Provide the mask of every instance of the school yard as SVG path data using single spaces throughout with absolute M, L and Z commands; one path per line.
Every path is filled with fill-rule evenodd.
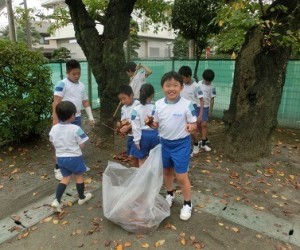
M 208 153 L 202 152 L 192 158 L 190 172 L 193 194 L 193 216 L 188 222 L 180 221 L 179 214 L 182 199 L 180 190 L 176 189 L 176 198 L 169 217 L 162 222 L 157 230 L 149 235 L 131 234 L 106 219 L 103 214 L 101 181 L 107 162 L 124 150 L 124 140 L 111 134 L 110 130 L 98 122 L 94 129 L 87 131 L 90 139 L 84 151 L 85 160 L 91 171 L 86 174 L 86 190 L 90 190 L 94 196 L 90 202 L 82 206 L 77 205 L 74 189 L 69 187 L 65 196 L 66 209 L 62 215 L 53 214 L 48 201 L 52 201 L 57 183 L 53 173 L 54 151 L 46 137 L 21 145 L 8 145 L 0 149 L 0 207 L 1 215 L 0 222 L 1 240 L 0 249 L 72 249 L 76 248 L 89 249 L 206 249 L 300 249 L 300 130 L 277 128 L 272 137 L 272 156 L 253 162 L 232 162 L 223 155 L 224 143 L 224 131 L 222 121 L 212 120 L 209 124 L 209 135 L 212 151 Z M 120 159 L 121 164 L 128 164 Z M 161 193 L 165 194 L 163 187 Z

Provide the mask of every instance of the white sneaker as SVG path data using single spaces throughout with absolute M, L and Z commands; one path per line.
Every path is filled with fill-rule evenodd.
M 174 196 L 172 196 L 169 194 L 167 194 L 165 198 L 169 205 L 169 207 L 171 207 L 174 199 Z
M 61 181 L 63 177 L 60 169 L 54 169 L 55 178 L 60 181 Z
M 86 170 L 87 172 L 91 170 L 90 169 L 87 165 L 86 167 Z
M 92 194 L 91 193 L 87 193 L 86 192 L 85 197 L 84 199 L 80 199 L 78 200 L 78 204 L 81 205 L 83 204 L 92 198 Z
M 194 155 L 199 153 L 199 149 L 198 144 L 196 147 L 194 144 L 193 149 L 192 155 L 193 154 Z
M 203 149 L 207 152 L 211 151 L 211 148 L 208 146 L 206 145 L 202 146 L 203 145 L 199 146 L 202 148 L 200 149 Z
M 188 205 L 183 205 L 183 206 L 180 212 L 180 219 L 182 220 L 186 220 L 190 219 L 192 211 L 192 207 L 191 207 Z
M 62 212 L 60 203 L 56 200 L 58 199 L 56 199 L 52 202 L 51 206 L 55 212 Z

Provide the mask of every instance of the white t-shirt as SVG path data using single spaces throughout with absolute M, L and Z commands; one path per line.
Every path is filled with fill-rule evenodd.
M 145 125 L 145 120 L 147 116 L 153 116 L 154 104 L 151 103 L 143 105 L 141 104 L 133 108 L 131 115 L 131 122 L 133 134 L 134 139 L 132 140 L 137 144 L 139 144 L 141 138 L 142 130 L 153 130 L 147 125 Z
M 204 107 L 209 107 L 210 105 L 210 101 L 212 97 L 213 99 L 216 95 L 216 90 L 213 84 L 212 83 L 208 85 L 204 83 L 206 82 L 204 80 L 201 82 L 199 82 L 200 87 L 202 91 L 204 100 Z
M 176 103 L 170 103 L 172 104 L 166 102 L 166 98 L 162 98 L 155 103 L 154 121 L 159 123 L 159 129 L 158 127 L 159 135 L 163 138 L 169 140 L 175 140 L 183 138 L 191 134 L 186 131 L 186 123 L 194 123 L 197 121 L 196 112 L 193 106 L 192 102 L 184 98 L 180 97 Z
M 134 107 L 135 107 L 141 103 L 137 100 L 134 100 L 132 104 L 127 106 L 128 105 L 123 105 L 121 109 L 121 121 L 125 120 L 129 120 L 127 121 L 131 122 L 131 113 Z M 127 134 L 130 136 L 132 136 L 132 133 Z
M 144 74 L 146 74 L 144 70 L 141 70 L 136 73 L 136 75 L 131 80 L 130 85 L 132 88 L 134 94 L 134 98 L 139 99 L 140 94 L 140 90 L 141 86 L 145 83 L 146 75 Z
M 79 116 L 81 113 L 81 109 L 82 103 L 84 100 L 88 100 L 87 93 L 86 95 L 84 83 L 80 82 L 76 83 L 71 82 L 68 78 L 66 78 L 56 84 L 54 92 L 54 95 L 62 97 L 62 101 L 69 101 L 73 103 L 76 107 L 77 112 L 75 116 Z
M 85 133 L 79 126 L 69 123 L 58 123 L 52 127 L 49 133 L 50 139 L 50 140 L 53 144 L 55 148 L 57 158 L 58 157 L 66 157 L 81 156 L 82 152 L 79 145 L 85 142 L 89 139 L 87 135 Z
M 189 100 L 194 104 L 195 104 L 199 107 L 200 107 L 200 103 L 199 99 L 202 98 L 203 98 L 203 94 L 199 85 L 195 82 L 194 82 L 190 84 L 186 84 L 184 83 L 182 91 L 180 92 L 180 96 L 184 97 L 185 99 Z

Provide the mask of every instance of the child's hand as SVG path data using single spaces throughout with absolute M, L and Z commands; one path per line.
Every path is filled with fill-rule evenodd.
M 136 147 L 139 151 L 140 149 L 140 145 L 139 144 L 135 144 Z
M 145 125 L 149 125 L 147 126 L 151 127 L 154 121 L 154 117 L 152 116 L 148 116 L 147 114 L 147 118 L 146 116 L 144 123 L 145 121 Z
M 140 62 L 136 67 L 136 71 L 137 71 L 142 68 L 142 66 Z
M 188 123 L 186 126 L 186 131 L 190 133 L 196 130 L 197 128 L 197 123 Z
M 131 128 L 131 125 L 125 125 L 121 127 L 120 130 L 121 133 L 127 134 Z
M 88 122 L 90 127 L 94 127 L 95 123 L 95 121 L 93 120 L 89 120 L 89 122 Z

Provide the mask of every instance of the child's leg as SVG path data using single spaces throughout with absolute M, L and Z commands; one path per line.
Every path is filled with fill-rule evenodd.
M 189 174 L 185 173 L 180 174 L 176 173 L 176 178 L 181 188 L 184 199 L 184 201 L 191 201 L 191 186 L 188 175 Z
M 174 174 L 174 168 L 164 168 L 163 170 L 164 176 L 164 180 L 167 191 L 169 192 L 173 191 Z
M 76 187 L 79 197 L 79 199 L 83 199 L 85 198 L 84 191 L 84 178 L 82 174 L 78 174 L 80 175 L 75 175 L 76 183 Z
M 59 203 L 61 202 L 61 198 L 66 188 L 70 181 L 71 176 L 66 176 L 65 178 L 64 176 L 58 185 L 56 191 L 56 198 Z
M 204 121 L 202 122 L 201 123 L 201 134 L 202 142 L 204 139 L 204 142 L 207 138 L 207 123 L 208 122 Z
M 78 174 L 76 175 L 75 176 L 76 182 L 76 186 L 79 197 L 78 204 L 81 205 L 83 204 L 92 198 L 92 194 L 90 193 L 88 193 L 84 194 L 84 179 L 83 174 Z

